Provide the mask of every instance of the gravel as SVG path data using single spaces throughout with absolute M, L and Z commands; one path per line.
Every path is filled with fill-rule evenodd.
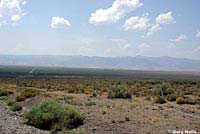
M 49 134 L 49 132 L 47 131 L 40 130 L 36 128 L 29 126 L 23 123 L 22 119 L 21 118 L 23 117 L 18 116 L 20 115 L 9 110 L 9 109 L 1 100 L 0 102 L 0 134 Z

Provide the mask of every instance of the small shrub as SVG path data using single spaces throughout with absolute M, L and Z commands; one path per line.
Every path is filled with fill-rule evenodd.
M 130 121 L 130 118 L 129 117 L 125 117 L 125 121 Z
M 173 94 L 168 94 L 166 97 L 167 100 L 170 101 L 176 101 L 177 95 Z
M 21 111 L 23 107 L 21 103 L 14 103 L 11 107 L 10 106 L 11 110 L 15 112 L 16 111 Z
M 28 112 L 27 111 L 24 115 L 24 118 L 28 120 L 27 123 L 27 124 L 32 125 L 38 128 L 46 130 L 50 130 L 56 127 L 58 129 L 72 129 L 78 127 L 78 126 L 83 124 L 84 119 L 83 115 L 71 106 L 64 106 L 59 103 L 55 101 L 45 101 L 38 106 L 34 107 Z
M 76 103 L 73 99 L 73 96 L 66 96 L 65 95 L 64 100 L 67 104 L 73 105 L 76 105 Z
M 0 96 L 0 100 L 4 101 L 8 100 L 8 96 Z
M 96 102 L 92 101 L 88 102 L 84 105 L 88 106 L 92 106 L 96 105 Z
M 187 98 L 186 100 L 185 98 L 185 104 L 195 105 L 196 103 L 196 101 L 195 100 L 191 98 Z
M 7 90 L 5 91 L 9 94 L 14 94 L 14 91 L 12 90 Z
M 10 100 L 8 100 L 7 103 L 8 106 L 12 106 L 16 104 L 16 101 Z
M 8 92 L 6 91 L 0 91 L 0 96 L 8 96 Z
M 151 95 L 150 97 L 149 95 L 145 97 L 145 100 L 151 101 Z
M 24 89 L 26 90 L 22 91 L 20 95 L 16 97 L 16 101 L 20 102 L 25 100 L 27 98 L 35 97 L 36 96 L 36 92 L 34 90 L 30 89 Z
M 75 90 L 71 88 L 66 91 L 69 93 L 75 93 Z
M 92 97 L 97 97 L 97 92 L 95 91 L 92 92 Z
M 81 88 L 70 88 L 69 90 L 68 88 L 68 93 L 85 93 L 85 89 Z
M 108 94 L 108 98 L 116 98 L 131 99 L 132 98 L 132 94 L 131 91 L 127 90 L 128 89 L 118 88 L 113 88 L 109 90 Z
M 26 98 L 36 97 L 34 96 L 36 96 L 36 92 L 34 90 L 30 89 L 26 89 L 20 94 Z
M 27 98 L 24 97 L 26 96 L 20 95 L 16 97 L 16 101 L 18 102 L 22 102 L 23 101 Z
M 194 99 L 196 103 L 196 104 L 200 105 L 200 97 L 198 97 Z
M 161 96 L 157 96 L 154 102 L 159 104 L 163 104 L 167 102 L 166 101 L 165 98 Z
M 183 97 L 179 97 L 176 99 L 176 103 L 179 104 L 185 104 L 185 99 Z

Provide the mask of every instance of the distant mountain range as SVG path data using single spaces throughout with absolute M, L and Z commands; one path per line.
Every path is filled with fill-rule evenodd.
M 181 58 L 176 58 L 164 56 L 162 57 L 147 57 L 143 56 L 129 57 L 99 57 L 77 56 L 61 56 L 39 55 L 0 55 L 0 65 L 15 65 L 36 66 L 51 66 L 66 67 L 70 67 L 91 68 L 98 68 L 119 69 L 124 69 L 145 70 L 158 70 L 179 71 L 200 71 L 200 60 L 196 60 Z

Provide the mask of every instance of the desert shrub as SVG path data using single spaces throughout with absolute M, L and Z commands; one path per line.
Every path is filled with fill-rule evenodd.
M 8 92 L 6 91 L 0 91 L 0 96 L 8 96 Z
M 200 106 L 200 97 L 199 97 L 195 98 L 196 105 L 197 104 L 199 104 Z
M 64 100 L 67 104 L 73 105 L 76 105 L 76 103 L 73 99 L 73 96 L 66 96 L 65 95 Z
M 16 97 L 16 101 L 18 102 L 22 102 L 23 101 L 27 98 L 24 97 L 26 96 L 20 95 Z
M 12 90 L 7 90 L 5 91 L 9 94 L 14 94 L 14 91 Z
M 97 92 L 95 91 L 92 92 L 92 97 L 97 97 Z
M 151 95 L 150 97 L 149 95 L 145 97 L 145 101 L 146 100 L 150 101 L 151 99 Z
M 125 98 L 131 99 L 132 98 L 132 94 L 131 91 L 128 90 L 123 88 L 111 88 L 108 93 L 108 98 L 120 98 L 127 99 Z
M 23 107 L 21 103 L 15 102 L 17 103 L 12 104 L 10 108 L 11 110 L 15 112 L 16 111 L 21 111 Z
M 185 104 L 185 99 L 183 97 L 179 97 L 176 99 L 176 103 L 179 104 Z
M 151 89 L 144 89 L 144 92 L 145 96 L 151 96 L 153 94 Z
M 33 107 L 30 111 L 25 113 L 24 116 L 24 118 L 28 120 L 27 123 L 27 124 L 32 125 L 38 128 L 48 130 L 54 129 L 55 127 L 57 128 L 64 129 L 62 128 L 68 129 L 72 129 L 77 127 L 82 124 L 83 124 L 84 119 L 83 115 L 71 106 L 70 105 L 66 106 L 64 106 L 59 103 L 55 101 L 44 101 L 46 102 L 42 102 L 39 106 Z
M 69 93 L 73 93 L 77 92 L 73 89 L 71 88 L 66 90 L 68 91 L 67 92 Z
M 197 103 L 194 99 L 190 98 L 186 98 L 188 99 L 185 99 L 185 104 L 195 105 Z
M 158 96 L 156 95 L 163 96 L 167 96 L 169 94 L 173 94 L 174 92 L 174 90 L 170 89 L 168 85 L 166 83 L 162 83 L 158 85 L 157 86 L 153 91 L 153 95 L 154 95 Z
M 125 117 L 125 121 L 130 121 L 130 118 L 129 117 Z
M 88 106 L 92 106 L 96 105 L 96 102 L 92 101 L 87 102 L 85 105 Z
M 12 106 L 12 105 L 16 104 L 16 101 L 12 100 L 7 100 L 7 104 L 8 106 Z
M 70 88 L 69 90 L 68 88 L 68 93 L 85 93 L 85 89 L 81 88 Z
M 29 98 L 34 97 L 36 96 L 36 92 L 34 90 L 30 89 L 25 89 L 25 90 L 21 92 L 21 95 L 25 97 L 25 98 Z
M 167 89 L 168 89 L 166 84 L 161 84 L 160 87 L 162 97 L 163 95 L 167 95 Z
M 16 97 L 16 101 L 20 102 L 25 100 L 27 98 L 35 97 L 36 96 L 36 92 L 34 90 L 30 89 L 24 89 L 26 90 L 22 91 L 20 95 Z
M 170 101 L 176 101 L 177 95 L 175 94 L 168 94 L 166 97 L 167 100 Z
M 166 102 L 165 98 L 161 96 L 157 96 L 154 101 L 155 103 L 162 104 L 166 103 Z
M 8 100 L 8 96 L 0 96 L 0 100 L 4 101 Z

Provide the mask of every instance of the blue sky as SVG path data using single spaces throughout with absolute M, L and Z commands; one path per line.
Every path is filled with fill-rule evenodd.
M 165 56 L 180 57 L 196 59 L 200 59 L 200 8 L 199 10 L 200 0 L 140 0 L 53 0 L 49 1 L 45 0 L 1 0 L 0 5 L 0 54 L 45 55 L 76 55 L 99 56 L 103 56 L 107 57 L 114 56 L 134 56 L 138 55 L 149 56 Z

